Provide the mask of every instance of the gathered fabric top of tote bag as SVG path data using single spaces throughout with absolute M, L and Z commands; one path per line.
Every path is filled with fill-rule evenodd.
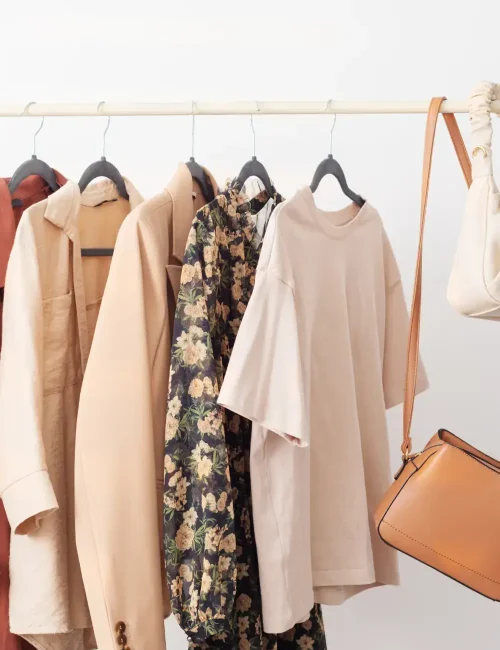
M 500 85 L 483 81 L 473 92 L 469 101 L 469 109 L 472 132 L 472 183 L 470 187 L 457 250 L 449 282 L 447 295 L 449 303 L 455 310 L 464 315 L 488 319 L 500 319 L 500 196 L 493 175 L 491 105 L 493 101 L 500 98 Z

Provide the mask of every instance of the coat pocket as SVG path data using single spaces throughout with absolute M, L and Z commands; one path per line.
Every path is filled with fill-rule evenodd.
M 74 329 L 71 318 L 73 302 L 73 291 L 65 295 L 43 301 L 44 335 L 44 394 L 58 392 L 75 381 L 75 365 L 72 358 L 72 342 L 74 338 Z

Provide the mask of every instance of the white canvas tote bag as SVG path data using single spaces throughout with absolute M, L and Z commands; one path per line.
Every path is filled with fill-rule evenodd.
M 465 214 L 447 292 L 448 301 L 452 307 L 460 313 L 468 316 L 489 319 L 500 319 L 500 196 L 493 177 L 492 156 L 492 147 L 491 102 L 500 97 L 500 86 L 489 82 L 482 82 L 471 95 L 469 102 L 469 109 L 472 132 L 472 181 L 469 190 Z

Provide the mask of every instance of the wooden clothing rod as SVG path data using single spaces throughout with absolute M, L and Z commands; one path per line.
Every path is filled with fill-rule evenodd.
M 43 116 L 169 116 L 212 115 L 288 115 L 353 114 L 426 114 L 431 100 L 425 101 L 338 101 L 330 100 L 311 102 L 271 102 L 265 101 L 209 102 L 148 103 L 142 102 L 123 103 L 117 102 L 81 103 L 58 103 L 0 104 L 0 117 Z M 443 103 L 441 113 L 468 113 L 468 102 L 448 100 Z M 500 101 L 493 101 L 491 110 L 500 114 Z

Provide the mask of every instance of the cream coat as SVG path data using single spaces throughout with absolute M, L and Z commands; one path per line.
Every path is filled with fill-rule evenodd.
M 76 549 L 74 523 L 74 453 L 77 411 L 82 380 L 110 262 L 108 258 L 81 258 L 81 246 L 112 247 L 123 218 L 143 199 L 127 180 L 130 203 L 118 197 L 114 185 L 105 180 L 89 187 L 81 197 L 77 183 L 69 182 L 47 199 L 28 208 L 21 219 L 8 265 L 3 318 L 3 343 L 0 367 L 0 492 L 12 530 L 10 566 L 10 628 L 41 650 L 78 650 L 95 647 L 91 639 L 90 620 Z
M 186 240 L 195 213 L 205 202 L 186 165 L 181 164 L 167 190 L 140 205 L 127 219 L 120 230 L 82 390 L 77 430 L 76 466 L 77 546 L 99 650 L 117 650 L 117 626 L 121 622 L 131 649 L 165 650 L 164 618 L 170 611 L 164 576 L 162 526 L 164 443 L 172 326 Z

